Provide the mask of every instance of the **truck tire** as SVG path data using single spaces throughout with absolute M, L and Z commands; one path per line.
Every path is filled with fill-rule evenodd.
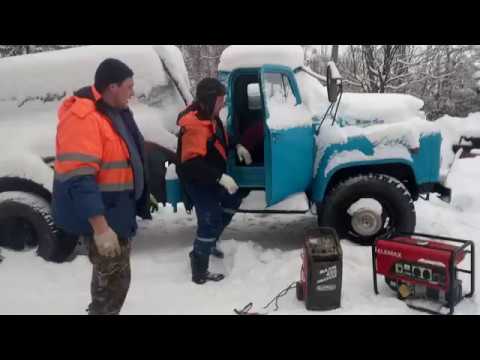
M 49 262 L 59 263 L 63 263 L 68 261 L 72 261 L 75 257 L 77 253 L 75 251 L 79 240 L 77 236 L 65 233 L 61 229 L 55 228 L 55 237 L 44 238 L 44 241 L 39 242 L 37 250 L 37 255 Z
M 0 245 L 15 250 L 21 250 L 34 247 L 38 245 L 37 254 L 47 261 L 58 262 L 62 262 L 71 256 L 76 245 L 76 238 L 75 240 L 65 235 L 55 227 L 48 202 L 39 196 L 33 194 L 21 192 L 4 192 L 0 194 Z
M 335 228 L 340 238 L 349 240 L 362 245 L 372 245 L 374 240 L 378 237 L 387 237 L 396 231 L 409 233 L 414 231 L 416 223 L 416 217 L 414 205 L 411 195 L 402 182 L 390 176 L 381 174 L 368 174 L 350 178 L 340 183 L 328 194 L 323 203 L 319 205 L 319 226 L 329 226 Z M 381 207 L 381 215 L 369 209 L 362 208 L 351 215 L 348 210 L 361 199 L 374 199 Z

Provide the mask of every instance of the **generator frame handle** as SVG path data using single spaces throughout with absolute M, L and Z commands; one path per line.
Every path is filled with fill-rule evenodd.
M 450 276 L 449 289 L 450 296 L 448 301 L 449 315 L 454 314 L 453 291 L 453 282 L 457 271 L 470 274 L 470 293 L 461 296 L 464 297 L 469 298 L 473 296 L 475 291 L 475 246 L 473 242 L 474 241 L 455 238 L 419 233 L 415 233 L 395 232 L 390 234 L 390 238 L 384 240 L 395 241 L 393 238 L 397 236 L 424 237 L 437 240 L 441 240 L 461 243 L 462 245 L 453 251 L 453 260 L 450 264 L 449 269 Z M 455 265 L 455 260 L 458 254 L 463 251 L 470 254 L 470 270 L 459 269 Z M 372 260 L 374 291 L 377 296 L 379 294 L 377 281 L 376 258 L 375 247 L 376 249 L 376 242 L 381 238 L 377 238 L 373 243 L 372 248 Z M 419 310 L 425 310 L 425 309 L 412 307 Z M 434 314 L 439 314 L 434 312 L 427 311 Z M 470 246 L 470 250 L 466 249 Z
M 376 246 L 376 239 L 373 243 L 372 248 L 372 259 L 373 277 L 374 291 L 377 296 L 379 294 L 377 282 L 377 278 L 376 261 L 376 254 L 375 250 Z

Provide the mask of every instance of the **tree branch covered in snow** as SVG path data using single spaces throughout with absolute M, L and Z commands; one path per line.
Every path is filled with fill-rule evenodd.
M 439 51 L 432 51 L 431 49 L 421 50 L 412 45 L 350 45 L 345 56 L 339 64 L 343 74 L 352 85 L 359 87 L 366 92 L 374 92 L 381 93 L 403 88 L 413 81 L 417 81 L 421 77 L 423 82 L 430 75 L 420 71 L 421 66 L 429 62 L 433 56 L 434 58 Z M 448 73 L 436 75 L 436 78 L 448 75 Z
M 80 46 L 82 45 L 0 45 L 0 57 L 6 57 L 13 56 L 22 55 L 40 52 L 64 49 L 72 47 Z
M 426 46 L 408 45 L 350 45 L 343 56 L 339 58 L 339 68 L 350 91 L 357 91 L 374 93 L 393 92 L 408 93 L 422 98 L 426 102 L 425 111 L 430 114 L 430 118 L 435 118 L 443 114 L 461 115 L 469 109 L 473 111 L 478 111 L 480 107 L 480 100 L 475 92 L 480 93 L 480 89 L 476 87 L 473 77 L 473 60 L 480 58 L 478 49 L 470 45 L 430 45 Z

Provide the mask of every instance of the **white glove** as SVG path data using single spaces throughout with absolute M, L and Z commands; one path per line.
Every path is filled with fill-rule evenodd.
M 251 154 L 250 153 L 243 145 L 239 144 L 236 147 L 237 151 L 237 155 L 240 161 L 245 163 L 246 165 L 250 165 L 252 162 Z
M 232 195 L 237 192 L 239 188 L 237 184 L 233 178 L 226 174 L 223 174 L 220 179 L 219 182 L 220 186 L 221 185 Z
M 97 247 L 98 252 L 101 256 L 108 257 L 115 257 L 121 255 L 121 250 L 118 238 L 116 233 L 109 227 L 106 232 L 100 235 L 94 234 L 94 240 Z

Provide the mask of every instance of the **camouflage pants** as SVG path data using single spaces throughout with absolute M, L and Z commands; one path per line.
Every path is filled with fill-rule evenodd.
M 121 255 L 114 258 L 102 257 L 98 252 L 93 239 L 88 241 L 89 255 L 89 259 L 93 266 L 91 285 L 91 296 L 92 300 L 87 310 L 89 315 L 118 315 L 125 301 L 129 289 L 131 277 L 130 261 L 131 241 L 127 240 L 120 241 L 121 251 Z

